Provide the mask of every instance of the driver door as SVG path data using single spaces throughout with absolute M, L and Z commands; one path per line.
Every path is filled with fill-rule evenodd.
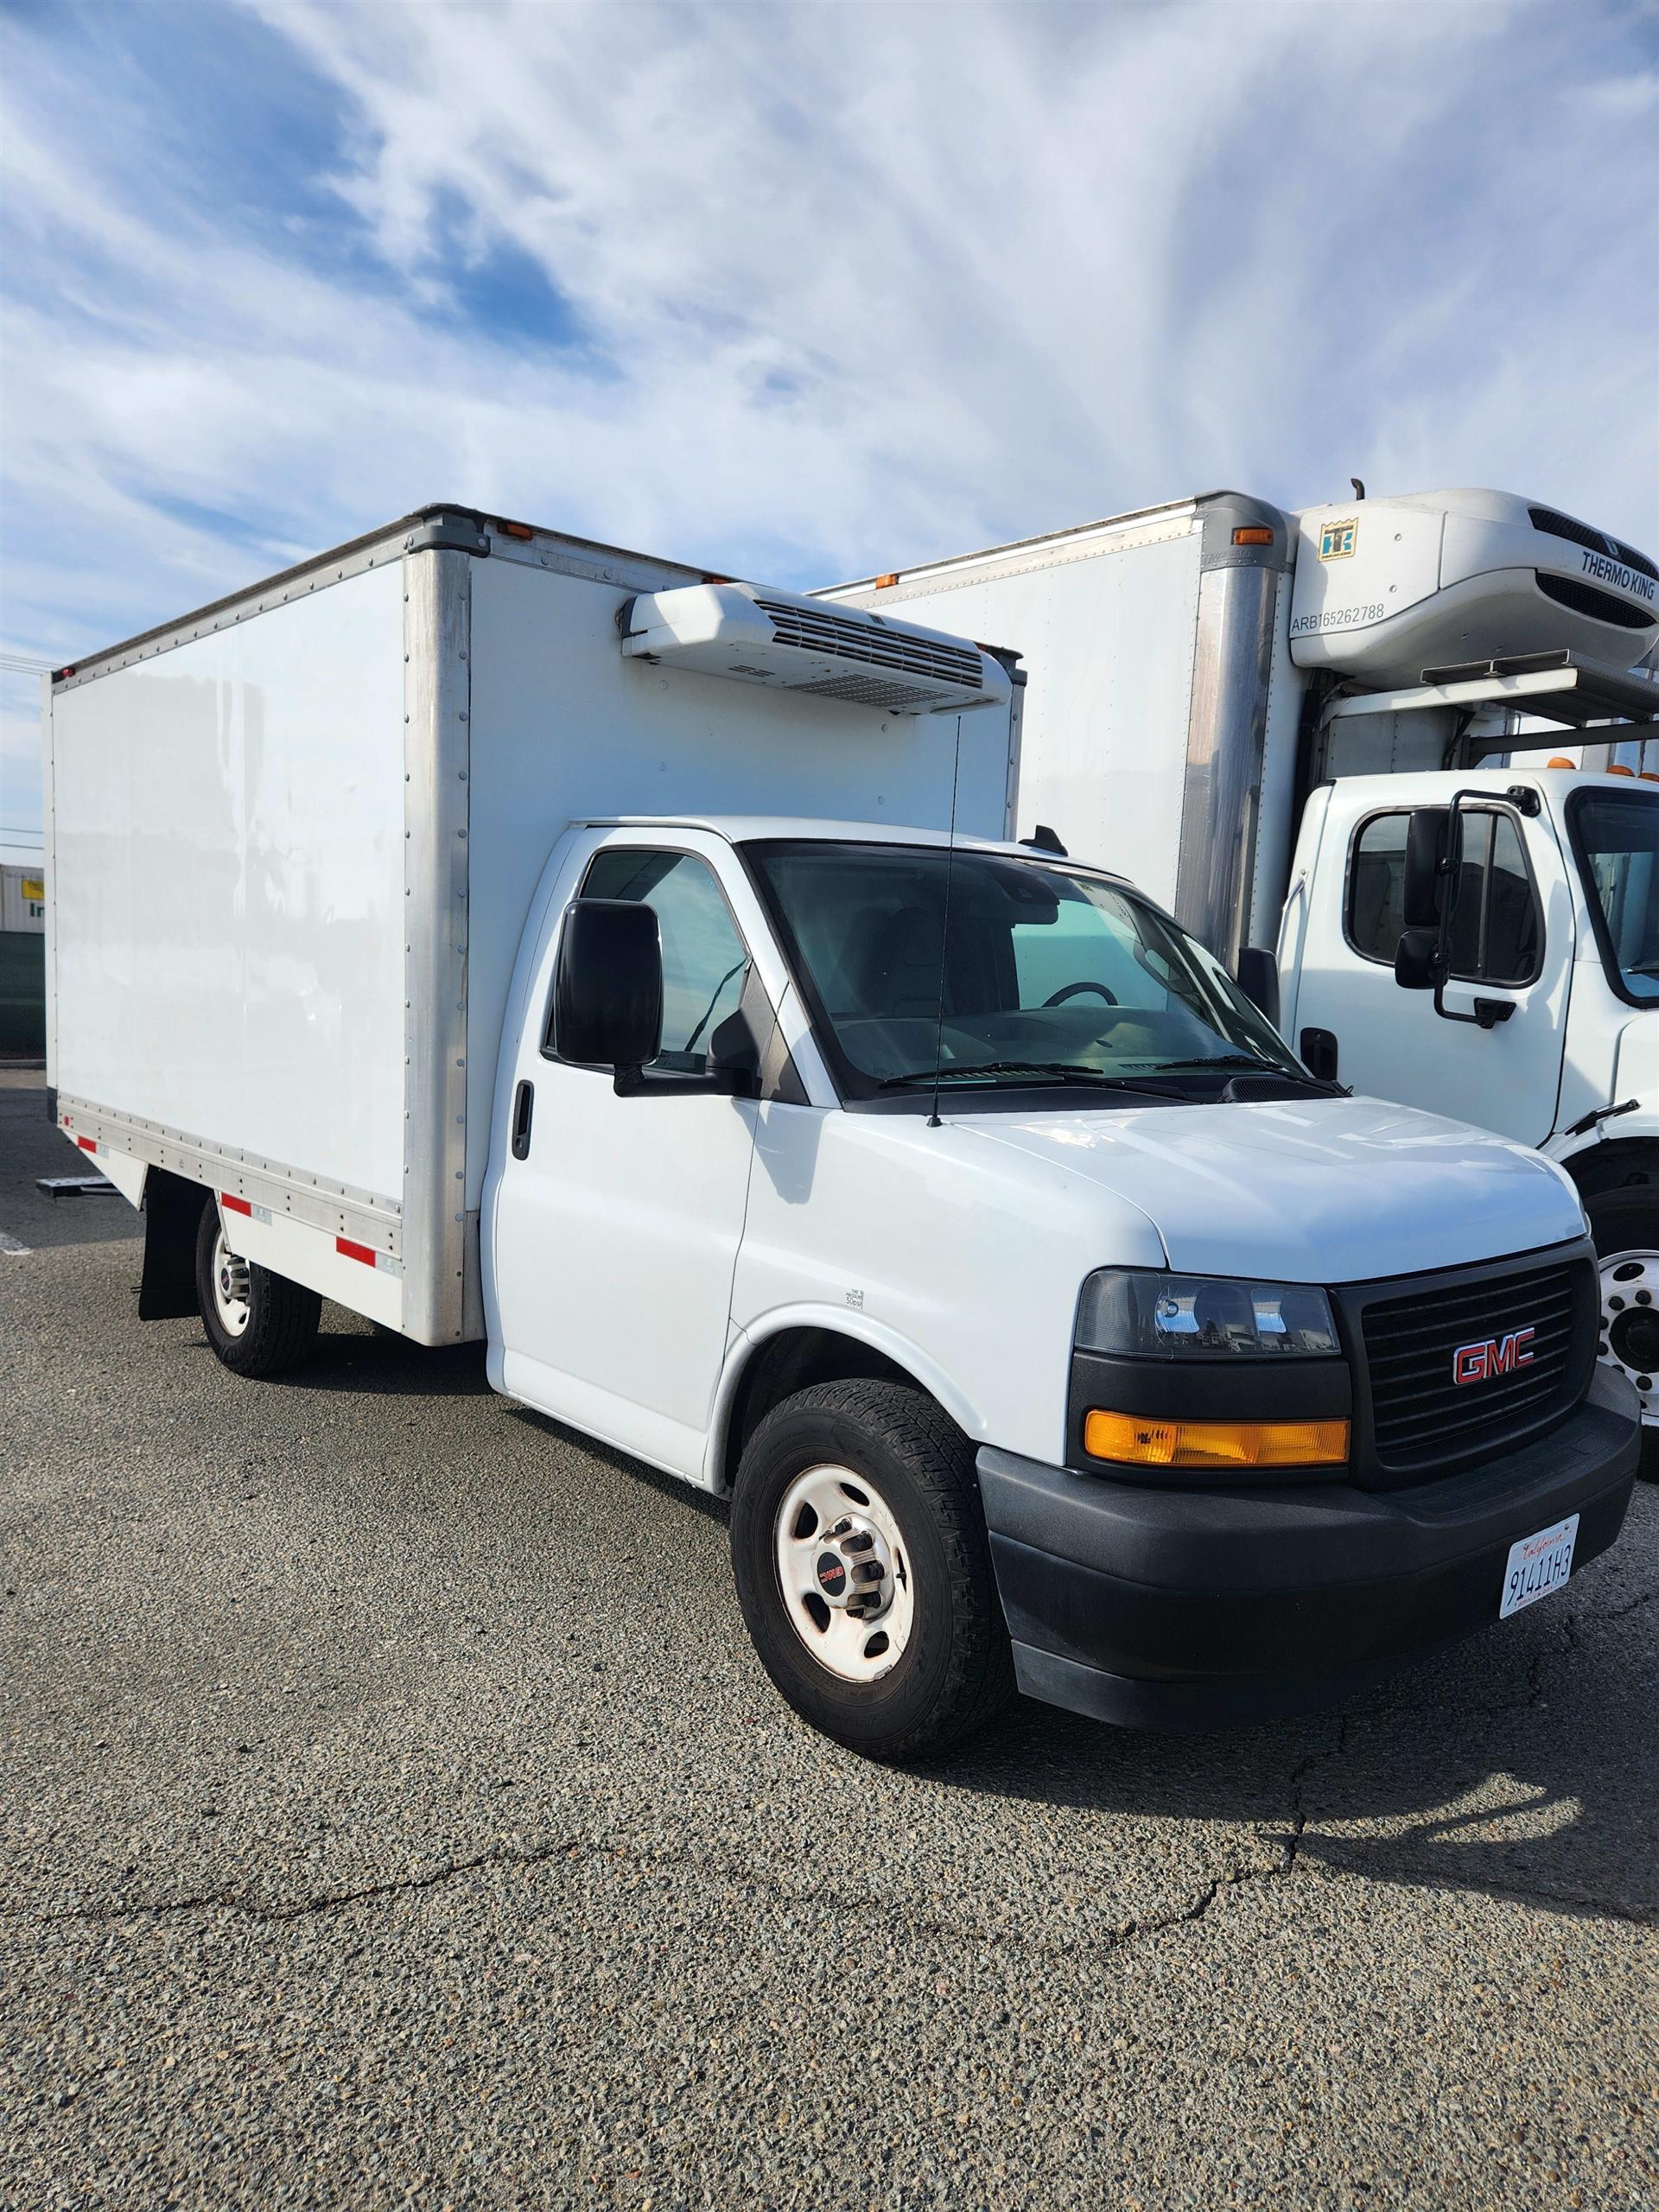
M 1337 1077 L 1357 1091 L 1438 1112 L 1536 1146 L 1548 1138 L 1555 1116 L 1574 931 L 1572 898 L 1560 849 L 1548 821 L 1502 804 L 1465 806 L 1465 860 L 1445 1004 L 1469 1014 L 1478 997 L 1513 1007 L 1512 1014 L 1490 1030 L 1437 1014 L 1430 992 L 1404 989 L 1395 982 L 1392 962 L 1402 926 L 1402 899 L 1408 802 L 1378 809 L 1375 795 L 1351 797 L 1338 782 L 1332 791 L 1309 893 L 1308 924 L 1295 1005 L 1296 1046 L 1308 1028 L 1325 1031 L 1337 1039 Z
M 728 1342 L 733 1273 L 742 1229 L 757 1112 L 754 1101 L 714 1096 L 616 1096 L 611 1071 L 563 1060 L 550 1027 L 557 932 L 543 958 L 514 1075 L 512 1134 L 497 1197 L 493 1249 L 504 1389 L 529 1404 L 683 1476 L 701 1478 L 705 1434 Z M 657 913 L 664 956 L 664 1039 L 657 1070 L 702 1073 L 710 1036 L 740 1005 L 749 963 L 749 951 L 721 877 L 721 842 L 693 832 L 620 833 L 599 845 L 579 880 L 581 895 L 643 900 Z

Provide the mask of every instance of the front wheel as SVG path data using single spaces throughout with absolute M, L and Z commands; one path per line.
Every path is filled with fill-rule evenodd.
M 197 1240 L 196 1274 L 199 1304 L 208 1343 L 221 1363 L 234 1373 L 249 1377 L 270 1376 L 295 1364 L 309 1352 L 317 1333 L 321 1304 L 319 1295 L 234 1254 L 226 1240 L 217 1205 L 210 1199 L 203 1209 Z
M 1642 1402 L 1643 1436 L 1640 1472 L 1644 1479 L 1659 1482 L 1659 1186 L 1640 1184 L 1595 1194 L 1586 1203 L 1598 1255 L 1600 1305 L 1599 1357 L 1627 1375 Z
M 868 1757 L 897 1760 L 942 1751 L 985 1725 L 1013 1692 L 1012 1661 L 995 1583 L 970 1445 L 939 1408 L 917 1390 L 883 1382 L 853 1381 L 813 1386 L 783 1402 L 760 1425 L 742 1455 L 732 1505 L 731 1549 L 739 1597 L 750 1634 L 771 1680 L 791 1706 L 821 1732 Z

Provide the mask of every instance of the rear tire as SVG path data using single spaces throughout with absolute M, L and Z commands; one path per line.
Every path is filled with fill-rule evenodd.
M 988 1723 L 1013 1693 L 1009 1644 L 996 1591 L 970 1445 L 940 1408 L 918 1390 L 885 1382 L 856 1380 L 812 1386 L 780 1403 L 760 1424 L 743 1452 L 732 1502 L 731 1549 L 738 1593 L 749 1632 L 772 1683 L 798 1713 L 826 1735 L 862 1755 L 895 1762 L 939 1752 Z
M 1596 1193 L 1585 1201 L 1599 1262 L 1601 1361 L 1624 1372 L 1642 1397 L 1643 1418 L 1640 1476 L 1647 1481 L 1659 1481 L 1659 1184 L 1633 1184 Z
M 304 1358 L 311 1351 L 318 1330 L 321 1301 L 318 1294 L 234 1255 L 226 1241 L 218 1205 L 211 1201 L 203 1208 L 196 1244 L 196 1284 L 200 1313 L 208 1343 L 219 1361 L 234 1374 L 256 1379 L 275 1376 Z

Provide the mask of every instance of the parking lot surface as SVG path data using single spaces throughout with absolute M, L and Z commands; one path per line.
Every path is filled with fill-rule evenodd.
M 489 1394 L 478 1352 L 426 1353 L 330 1309 L 315 1363 L 283 1383 L 242 1383 L 218 1367 L 194 1323 L 138 1324 L 137 1219 L 119 1199 L 41 1200 L 31 1179 L 76 1167 L 44 1120 L 39 1074 L 0 1073 L 0 1226 L 24 1252 L 0 1251 L 4 1585 L 0 1636 L 0 2202 L 9 2207 L 683 2207 L 1649 2206 L 1659 2200 L 1657 1492 L 1640 1487 L 1622 1544 L 1550 1600 L 1334 1716 L 1198 1739 L 1126 1736 L 1030 1704 L 950 1761 L 914 1773 L 874 1769 L 810 1733 L 772 1694 L 742 1633 L 716 1506 Z

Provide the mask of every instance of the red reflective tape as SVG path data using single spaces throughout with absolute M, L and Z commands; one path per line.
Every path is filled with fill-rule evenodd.
M 97 1141 L 81 1135 L 75 1139 L 79 1147 L 89 1153 L 97 1153 Z
M 242 1214 L 251 1216 L 252 1211 L 251 1203 L 241 1198 L 227 1193 L 221 1193 L 221 1204 L 225 1209 Z
M 378 1262 L 375 1250 L 372 1248 L 337 1236 L 335 1242 L 338 1253 L 372 1267 Z

